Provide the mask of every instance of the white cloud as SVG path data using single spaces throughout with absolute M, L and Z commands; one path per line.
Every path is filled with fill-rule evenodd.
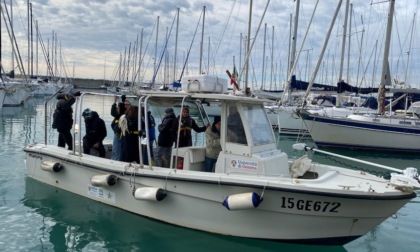
M 148 46 L 143 68 L 153 69 L 156 21 L 159 15 L 159 38 L 157 50 L 159 59 L 164 46 L 166 33 L 172 25 L 178 6 L 180 10 L 178 40 L 177 73 L 179 77 L 188 50 L 193 40 L 188 68 L 190 74 L 198 73 L 199 56 L 201 35 L 201 23 L 198 25 L 203 6 L 206 5 L 203 70 L 226 78 L 225 69 L 232 69 L 234 55 L 237 66 L 241 57 L 242 65 L 245 56 L 239 54 L 241 32 L 244 39 L 247 34 L 247 27 L 249 12 L 249 0 L 222 0 L 204 1 L 182 0 L 178 1 L 162 0 L 38 0 L 33 2 L 33 19 L 37 20 L 44 44 L 51 43 L 52 32 L 56 32 L 68 69 L 68 74 L 72 75 L 73 65 L 76 77 L 101 79 L 104 75 L 104 65 L 106 60 L 106 79 L 112 79 L 121 55 L 132 46 L 143 28 L 143 50 Z M 288 41 L 290 26 L 290 15 L 295 13 L 295 1 L 284 1 L 272 0 L 254 46 L 251 58 L 251 70 L 250 79 L 255 83 L 261 83 L 262 60 L 264 45 L 264 24 L 268 23 L 265 46 L 266 64 L 266 81 L 271 79 L 271 51 L 273 46 L 273 66 L 277 83 L 285 80 L 288 55 Z M 388 2 L 371 5 L 367 0 L 353 0 L 353 6 L 351 51 L 349 75 L 352 82 L 360 81 L 365 70 L 367 79 L 371 78 L 373 66 L 374 44 L 378 39 L 377 60 L 381 57 Z M 391 72 L 396 78 L 403 79 L 408 58 L 410 31 L 414 14 L 418 9 L 419 1 L 397 1 L 392 43 Z M 321 48 L 337 2 L 336 0 L 321 0 L 314 18 L 296 73 L 300 79 L 309 80 Z M 337 81 L 343 19 L 343 11 L 341 11 L 332 34 L 317 81 L 333 84 Z M 16 35 L 23 61 L 27 62 L 27 41 L 26 0 L 16 0 L 14 10 L 14 23 Z M 301 1 L 298 42 L 297 48 L 299 49 L 316 1 Z M 251 35 L 253 39 L 267 1 L 253 1 L 252 30 Z M 418 69 L 420 49 L 413 41 L 409 68 Z M 5 59 L 10 56 L 10 42 L 6 42 L 7 38 L 7 30 L 2 28 L 4 66 L 11 67 Z M 172 68 L 175 49 L 175 25 L 167 47 L 170 66 Z M 418 71 L 410 70 L 410 82 L 420 79 Z M 150 82 L 152 73 L 150 69 L 143 79 Z M 274 45 L 272 45 L 272 31 L 274 25 Z M 418 41 L 419 34 L 414 33 L 414 41 Z M 363 48 L 358 47 L 363 35 Z M 40 53 L 40 66 L 44 62 Z M 163 70 L 158 77 L 163 78 Z M 210 54 L 208 45 L 210 40 Z M 347 62 L 345 66 L 347 73 Z

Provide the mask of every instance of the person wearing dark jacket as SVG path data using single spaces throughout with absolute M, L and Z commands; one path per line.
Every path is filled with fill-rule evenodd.
M 83 152 L 86 154 L 90 154 L 90 149 L 92 148 L 96 149 L 99 153 L 99 157 L 105 157 L 105 149 L 103 145 L 103 141 L 107 135 L 107 131 L 106 129 L 105 122 L 101 119 L 96 111 L 92 111 L 88 108 L 83 111 L 82 116 L 84 117 L 86 130 L 86 134 L 83 138 Z
M 112 148 L 112 152 L 111 159 L 114 160 L 120 160 L 121 144 L 122 146 L 121 135 L 121 130 L 118 124 L 119 124 L 119 120 L 121 116 L 125 113 L 125 108 L 124 103 L 126 99 L 126 95 L 121 95 L 121 101 L 123 102 L 118 103 L 118 96 L 114 96 L 114 102 L 112 106 L 111 107 L 111 114 L 114 118 L 111 124 L 111 127 L 114 133 L 113 143 Z
M 191 131 L 193 130 L 198 133 L 206 131 L 207 127 L 211 126 L 210 125 L 206 125 L 201 127 L 197 125 L 197 124 L 193 118 L 189 115 L 189 108 L 187 107 L 183 107 L 182 112 L 183 113 L 179 116 L 177 118 L 177 122 L 179 122 L 179 118 L 181 115 L 181 120 L 180 121 L 181 125 L 179 135 L 179 143 L 178 147 L 185 147 L 192 146 L 192 133 Z
M 148 159 L 147 144 L 149 145 L 151 152 L 151 157 L 153 161 L 154 157 L 153 150 L 153 145 L 156 139 L 155 124 L 155 120 L 153 116 L 150 111 L 148 111 L 147 116 L 147 130 L 146 127 L 146 122 L 145 111 L 143 107 L 141 109 L 141 127 L 142 133 L 141 138 L 145 137 L 146 143 L 145 142 L 144 144 L 142 140 L 142 153 L 143 163 L 146 165 L 150 164 L 149 163 Z M 149 135 L 147 137 L 146 135 L 146 131 L 148 130 Z
M 167 108 L 165 111 L 165 115 L 160 125 L 158 125 L 158 129 L 159 133 L 157 146 L 156 155 L 155 159 L 156 159 L 157 166 L 169 168 L 172 148 L 174 142 L 176 137 L 176 117 L 172 108 Z
M 138 106 L 132 106 L 130 105 L 126 111 L 125 116 L 126 121 L 127 119 L 127 130 L 124 134 L 125 141 L 123 141 L 122 146 L 122 153 L 125 155 L 122 161 L 129 162 L 133 162 L 140 163 L 139 148 L 139 141 L 138 118 Z
M 82 94 L 78 91 L 73 94 L 67 93 L 69 94 L 57 94 L 57 101 L 56 108 L 53 115 L 53 119 L 52 128 L 57 129 L 58 133 L 58 146 L 65 148 L 66 143 L 69 151 L 73 149 L 73 137 L 72 139 L 71 129 L 73 125 L 73 111 L 72 106 L 76 101 L 75 97 Z

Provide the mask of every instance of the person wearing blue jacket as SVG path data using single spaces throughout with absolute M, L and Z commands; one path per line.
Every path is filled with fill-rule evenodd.
M 96 111 L 92 111 L 88 108 L 83 111 L 82 116 L 84 117 L 86 130 L 86 134 L 83 138 L 83 152 L 86 154 L 90 154 L 90 149 L 92 148 L 96 149 L 99 153 L 99 157 L 105 157 L 105 149 L 103 145 L 103 141 L 107 135 L 107 132 L 104 120 L 100 118 Z

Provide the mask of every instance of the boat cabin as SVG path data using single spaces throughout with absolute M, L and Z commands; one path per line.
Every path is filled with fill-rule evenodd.
M 289 166 L 286 154 L 277 149 L 275 137 L 263 104 L 264 100 L 240 96 L 221 94 L 151 91 L 142 91 L 135 96 L 126 98 L 131 100 L 132 105 L 136 105 L 146 111 L 150 111 L 155 119 L 156 143 L 152 146 L 147 146 L 148 160 L 152 160 L 151 153 L 155 153 L 159 134 L 158 126 L 162 121 L 166 108 L 173 108 L 175 116 L 180 115 L 183 107 L 188 107 L 191 116 L 199 126 L 209 125 L 213 124 L 213 116 L 207 116 L 206 107 L 210 106 L 219 106 L 221 121 L 220 141 L 222 150 L 215 165 L 215 173 L 231 173 L 268 175 L 277 176 L 288 173 Z M 170 163 L 170 168 L 194 171 L 205 171 L 205 133 L 196 133 L 192 130 L 193 140 L 193 146 L 179 148 L 177 142 L 173 145 Z M 83 120 L 80 115 L 87 105 L 83 105 L 94 96 L 102 96 L 102 100 L 113 100 L 113 94 L 103 94 L 83 93 L 76 105 L 75 122 L 83 126 Z M 104 105 L 103 114 L 99 113 L 103 119 L 109 118 L 110 105 Z M 143 154 L 140 150 L 140 165 L 145 168 L 155 168 L 157 163 L 152 162 L 149 167 L 143 164 Z M 108 152 L 112 150 L 111 141 L 103 144 Z M 149 129 L 142 129 L 139 122 L 139 131 L 145 132 L 147 140 L 149 135 Z M 81 141 L 85 130 L 80 130 L 79 135 L 74 138 Z M 108 136 L 112 136 L 112 130 L 108 130 Z M 110 121 L 105 121 L 106 125 L 110 125 Z M 149 142 L 142 140 L 140 144 Z M 148 116 L 145 120 L 148 126 Z
M 146 111 L 150 111 L 155 118 L 157 126 L 159 124 L 166 108 L 173 108 L 175 115 L 180 115 L 183 107 L 188 107 L 190 112 L 190 116 L 196 121 L 199 126 L 210 125 L 213 123 L 213 118 L 208 116 L 206 112 L 206 105 L 220 106 L 221 126 L 221 142 L 222 151 L 219 155 L 215 168 L 215 173 L 229 173 L 234 172 L 248 174 L 279 174 L 278 169 L 282 166 L 287 166 L 287 155 L 277 150 L 275 137 L 271 126 L 266 114 L 262 101 L 252 98 L 212 94 L 196 94 L 176 93 L 149 92 L 142 95 L 139 100 L 139 106 L 144 106 Z M 171 168 L 181 168 L 185 170 L 204 171 L 205 149 L 205 133 L 193 133 L 193 146 L 178 148 L 175 142 L 172 152 Z M 283 164 L 278 164 L 278 156 L 282 156 Z

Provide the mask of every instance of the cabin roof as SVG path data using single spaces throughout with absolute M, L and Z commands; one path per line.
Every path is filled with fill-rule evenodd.
M 270 102 L 270 100 L 264 99 L 259 99 L 251 97 L 240 96 L 231 94 L 226 94 L 204 93 L 198 93 L 176 92 L 170 92 L 141 90 L 137 92 L 137 95 L 142 96 L 160 97 L 177 98 L 182 98 L 186 96 L 187 96 L 194 99 L 203 99 L 225 101 L 247 102 L 252 103 L 259 103 Z

